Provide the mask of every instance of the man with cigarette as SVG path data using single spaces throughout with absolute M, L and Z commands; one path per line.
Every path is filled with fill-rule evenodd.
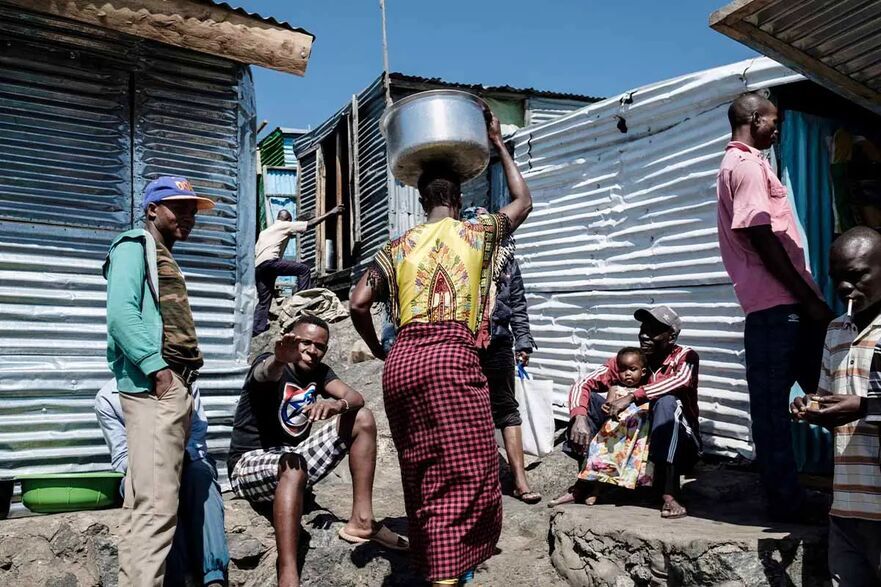
M 799 397 L 790 406 L 794 418 L 834 429 L 835 439 L 834 501 L 830 515 L 829 548 L 829 565 L 834 585 L 856 586 L 881 584 L 881 457 L 879 453 L 879 432 L 881 428 L 881 288 L 881 235 L 868 227 L 857 227 L 846 232 L 834 242 L 830 254 L 830 273 L 840 297 L 848 302 L 849 311 L 830 324 L 827 333 L 817 394 L 811 398 Z
M 805 505 L 806 496 L 798 481 L 788 416 L 790 390 L 796 381 L 810 394 L 816 389 L 825 330 L 833 317 L 808 269 L 796 219 L 787 197 L 787 192 L 762 154 L 777 140 L 777 109 L 768 99 L 754 93 L 745 93 L 732 102 L 728 112 L 732 133 L 717 176 L 718 232 L 722 258 L 746 317 L 744 340 L 753 440 L 760 472 L 771 516 L 781 521 L 799 521 L 817 509 Z

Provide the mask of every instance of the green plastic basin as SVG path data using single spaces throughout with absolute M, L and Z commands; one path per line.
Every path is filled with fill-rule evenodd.
M 107 508 L 115 504 L 119 495 L 119 484 L 124 475 L 117 472 L 90 472 L 88 473 L 74 473 L 22 475 L 16 478 L 21 484 L 21 499 L 24 506 L 34 513 L 53 513 Z

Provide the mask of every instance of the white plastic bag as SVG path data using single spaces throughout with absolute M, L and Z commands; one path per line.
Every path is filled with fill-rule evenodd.
M 522 432 L 523 450 L 527 454 L 539 457 L 549 454 L 553 451 L 554 431 L 554 420 L 552 403 L 553 395 L 553 382 L 548 380 L 532 380 L 522 365 L 518 365 L 515 377 L 515 392 L 522 423 Z

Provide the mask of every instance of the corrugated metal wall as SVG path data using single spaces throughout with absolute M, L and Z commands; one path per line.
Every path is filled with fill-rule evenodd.
M 264 178 L 264 193 L 266 197 L 291 198 L 295 198 L 297 191 L 297 172 L 296 168 L 281 168 L 277 167 L 267 169 Z
M 730 133 L 726 115 L 729 102 L 744 90 L 777 85 L 803 78 L 764 57 L 658 83 L 584 108 L 547 124 L 527 128 L 514 135 L 515 157 L 531 188 L 536 209 L 517 233 L 518 250 L 529 299 L 532 327 L 539 349 L 531 363 L 535 376 L 554 380 L 558 415 L 565 415 L 566 392 L 573 381 L 622 347 L 636 342 L 637 328 L 631 313 L 641 305 L 667 304 L 679 311 L 683 319 L 682 343 L 693 347 L 701 354 L 701 427 L 709 453 L 750 456 L 748 402 L 743 363 L 742 333 L 743 317 L 719 255 L 716 231 L 715 175 Z M 621 117 L 626 122 L 626 134 L 617 128 Z
M 357 96 L 358 112 L 358 122 L 357 135 L 359 154 L 358 164 L 361 224 L 361 250 L 353 264 L 353 280 L 357 277 L 376 252 L 390 237 L 389 226 L 394 227 L 406 222 L 406 218 L 412 217 L 412 202 L 407 199 L 402 200 L 403 204 L 388 205 L 397 190 L 389 184 L 391 175 L 387 173 L 387 159 L 385 141 L 379 128 L 379 120 L 385 108 L 382 81 L 380 77 Z M 345 115 L 351 111 L 351 105 L 347 105 L 316 129 L 296 140 L 296 151 L 299 155 L 299 163 L 302 171 L 300 181 L 300 206 L 303 213 L 314 214 L 317 183 L 316 164 L 316 154 L 322 140 L 332 133 Z M 315 262 L 314 231 L 301 236 L 302 259 Z
M 296 167 L 297 163 L 296 157 L 294 152 L 295 146 L 295 136 L 284 135 L 283 140 L 284 167 Z
M 23 472 L 107 469 L 108 455 L 91 407 L 97 388 L 112 376 L 106 366 L 105 285 L 100 268 L 111 238 L 138 220 L 144 184 L 161 173 L 187 175 L 198 191 L 219 202 L 214 211 L 200 218 L 190 240 L 174 249 L 186 276 L 200 344 L 206 357 L 205 377 L 200 381 L 211 423 L 209 444 L 219 457 L 226 450 L 233 409 L 244 374 L 254 296 L 252 248 L 254 235 L 254 98 L 249 70 L 222 60 L 110 34 L 100 29 L 22 12 L 0 12 L 0 60 L 0 111 L 5 111 L 0 128 L 17 131 L 14 142 L 6 142 L 0 133 L 0 158 L 18 158 L 0 173 L 0 198 L 30 212 L 27 221 L 4 203 L 0 232 L 0 320 L 3 350 L 0 366 L 0 478 Z
M 302 157 L 299 162 L 299 190 L 297 194 L 297 207 L 298 215 L 314 216 L 316 211 L 317 175 L 317 152 L 314 151 L 310 154 Z M 315 268 L 319 266 L 315 256 L 316 252 L 315 239 L 315 230 L 304 232 L 298 239 L 298 254 L 301 261 L 314 264 Z
M 295 218 L 300 215 L 296 209 L 297 187 L 297 168 L 286 168 L 276 167 L 266 169 L 264 176 L 264 194 L 270 201 L 271 209 L 268 215 L 270 224 L 274 222 L 279 211 L 284 208 L 293 213 Z M 284 258 L 293 260 L 297 259 L 297 242 L 292 238 L 283 254 Z M 277 283 L 294 284 L 297 278 L 291 276 L 282 276 L 278 278 Z
M 585 107 L 585 101 L 568 100 L 552 98 L 538 97 L 531 97 L 526 100 L 526 122 L 527 126 L 534 126 L 548 122 L 575 110 Z
M 361 224 L 361 244 L 360 253 L 354 264 L 353 275 L 353 283 L 372 260 L 375 254 L 391 237 L 389 219 L 392 209 L 398 207 L 405 215 L 410 208 L 409 204 L 402 206 L 395 204 L 390 207 L 390 193 L 387 159 L 386 142 L 380 130 L 379 121 L 385 110 L 385 101 L 382 78 L 378 79 L 357 97 L 358 109 L 358 155 L 359 193 Z

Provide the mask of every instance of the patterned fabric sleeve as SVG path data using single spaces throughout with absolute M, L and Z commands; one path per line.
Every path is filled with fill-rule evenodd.
M 399 323 L 397 284 L 395 273 L 391 241 L 375 254 L 374 260 L 368 268 L 367 284 L 376 292 L 375 300 L 383 305 L 388 319 L 397 327 Z
M 511 234 L 511 226 L 510 221 L 504 213 L 498 211 L 498 213 L 483 215 L 479 217 L 487 235 L 492 234 L 493 242 L 495 247 L 499 246 L 505 238 Z

